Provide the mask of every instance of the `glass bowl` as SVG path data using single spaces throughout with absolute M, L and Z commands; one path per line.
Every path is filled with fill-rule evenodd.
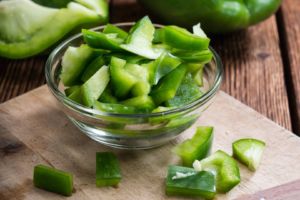
M 205 93 L 200 98 L 190 103 L 178 108 L 158 113 L 136 114 L 120 114 L 103 112 L 86 107 L 75 102 L 67 98 L 64 92 L 64 87 L 60 81 L 61 64 L 61 60 L 64 53 L 69 46 L 79 46 L 83 41 L 82 34 L 77 34 L 60 44 L 50 55 L 46 63 L 45 70 L 46 81 L 50 90 L 59 102 L 60 107 L 73 124 L 81 130 L 85 134 L 94 140 L 105 145 L 117 148 L 130 149 L 143 149 L 152 148 L 163 144 L 173 139 L 192 125 L 206 108 L 210 105 L 220 86 L 222 78 L 222 64 L 220 58 L 214 50 L 210 48 L 213 53 L 213 60 L 205 66 L 203 73 L 204 77 L 204 86 L 200 89 Z M 133 23 L 120 23 L 115 25 L 125 30 L 129 30 Z M 91 30 L 101 31 L 105 26 L 101 26 Z M 162 27 L 162 25 L 155 24 L 155 27 Z

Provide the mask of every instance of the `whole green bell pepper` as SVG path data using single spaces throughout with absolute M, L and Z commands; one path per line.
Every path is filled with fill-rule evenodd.
M 281 3 L 281 0 L 192 0 L 188 1 L 176 0 L 139 0 L 143 5 L 166 22 L 169 23 L 190 28 L 196 23 L 200 22 L 202 27 L 206 32 L 215 33 L 225 33 L 245 28 L 264 20 L 273 14 L 279 7 Z

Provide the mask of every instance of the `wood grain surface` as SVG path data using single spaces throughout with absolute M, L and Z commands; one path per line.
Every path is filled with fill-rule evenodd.
M 221 149 L 231 154 L 231 145 L 233 141 L 246 137 L 254 137 L 265 141 L 267 145 L 260 167 L 254 174 L 240 164 L 242 182 L 226 195 L 218 195 L 216 199 L 233 199 L 245 194 L 251 194 L 255 192 L 289 182 L 300 178 L 300 138 L 279 126 L 233 98 L 224 93 L 220 92 L 211 106 L 196 123 L 193 127 L 184 132 L 180 137 L 164 146 L 150 150 L 130 151 L 110 149 L 93 141 L 79 131 L 60 110 L 54 99 L 46 87 L 42 87 L 0 105 L 0 160 L 0 198 L 5 200 L 10 198 L 35 200 L 39 199 L 66 199 L 58 195 L 34 188 L 32 184 L 32 178 L 33 166 L 40 162 L 73 173 L 76 191 L 70 199 L 82 200 L 89 199 L 121 200 L 125 199 L 136 200 L 142 200 L 183 199 L 181 198 L 168 198 L 164 193 L 164 182 L 168 164 L 178 164 L 179 160 L 171 151 L 173 146 L 184 139 L 193 135 L 196 125 L 213 125 L 215 137 L 213 147 L 213 151 Z M 112 151 L 116 153 L 120 161 L 123 178 L 118 188 L 95 188 L 95 153 L 99 151 Z
M 285 82 L 289 83 L 289 77 L 285 76 L 281 47 L 278 45 L 285 41 L 279 41 L 278 32 L 278 23 L 276 23 L 275 17 L 272 17 L 265 22 L 242 31 L 225 36 L 213 37 L 213 46 L 221 56 L 224 64 L 225 74 L 222 89 L 231 95 L 240 100 L 287 129 L 292 130 L 292 120 L 294 131 L 298 133 L 297 124 L 299 121 L 299 75 L 293 75 L 298 72 L 297 67 L 299 60 L 294 50 L 289 53 L 294 67 L 292 68 L 290 81 L 294 89 L 290 93 L 290 84 L 286 85 Z M 43 71 L 46 56 L 39 56 L 28 59 L 15 61 L 6 59 L 0 59 L 0 103 L 5 101 L 41 85 L 45 82 Z M 115 22 L 134 21 L 149 13 L 133 0 L 110 0 L 110 20 L 113 24 Z M 284 18 L 287 25 L 291 21 L 298 28 L 300 21 L 294 19 L 300 15 L 294 11 L 294 18 L 292 15 Z M 298 48 L 297 44 L 293 44 L 293 38 L 297 37 L 298 29 L 295 27 L 286 33 L 292 35 L 289 40 L 294 49 Z M 288 1 L 291 5 L 283 7 L 283 10 L 287 10 L 284 15 L 292 9 L 295 10 L 293 6 L 294 0 Z M 159 19 L 151 16 L 154 22 L 160 23 Z M 298 112 L 296 112 L 296 103 L 298 103 Z M 293 108 L 290 114 L 290 107 Z M 288 25 L 283 27 L 291 27 Z
M 300 49 L 300 1 L 290 0 L 284 0 L 279 14 L 279 23 L 283 26 L 279 27 L 282 32 L 283 43 L 282 48 L 283 46 L 283 58 L 285 58 L 286 71 L 288 92 L 290 96 L 291 111 L 293 123 L 293 128 L 295 132 L 300 133 L 300 53 L 299 55 Z

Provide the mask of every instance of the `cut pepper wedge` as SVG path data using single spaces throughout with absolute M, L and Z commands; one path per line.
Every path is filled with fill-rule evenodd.
M 240 174 L 238 166 L 236 161 L 230 156 L 226 153 L 220 150 L 218 150 L 213 154 L 206 158 L 200 161 L 196 160 L 193 165 L 196 170 L 196 164 L 199 163 L 200 167 L 200 171 L 204 170 L 206 171 L 210 171 L 214 174 L 216 175 L 216 188 L 218 192 L 225 193 L 227 192 L 240 183 Z
M 117 34 L 105 34 L 101 32 L 91 31 L 93 30 L 82 29 L 82 32 L 84 40 L 90 47 L 103 49 L 110 50 L 118 51 L 122 50 L 120 47 L 120 45 L 123 41 L 123 39 L 117 37 Z
M 165 26 L 157 31 L 156 36 L 156 40 L 159 40 L 171 47 L 178 49 L 188 50 L 195 51 L 199 51 L 203 50 L 208 49 L 209 44 L 210 40 L 208 37 L 201 37 L 197 35 L 191 33 L 185 29 L 177 26 Z
M 75 88 L 73 92 L 69 95 L 68 94 L 68 98 L 80 104 L 82 104 L 82 91 L 80 86 L 79 88 Z
M 113 153 L 109 152 L 97 152 L 96 155 L 96 185 L 97 187 L 110 186 L 114 186 L 118 185 L 121 179 L 121 174 L 119 164 L 117 157 Z
M 215 179 L 214 175 L 210 172 L 204 171 L 198 172 L 191 168 L 184 167 L 171 165 L 168 169 L 168 174 L 166 180 L 166 195 L 175 195 L 191 197 L 201 197 L 207 199 L 211 199 L 215 196 L 216 192 L 215 183 Z
M 201 160 L 206 157 L 209 153 L 210 152 L 213 140 L 213 127 L 205 126 L 201 126 L 203 127 L 197 127 L 197 129 L 193 137 L 190 139 L 185 140 L 184 142 L 178 145 L 174 148 L 174 152 L 180 157 L 184 166 L 192 167 L 193 162 L 196 160 Z
M 94 108 L 101 111 L 112 113 L 129 114 L 138 113 L 138 109 L 132 106 L 126 106 L 121 104 L 111 103 L 102 103 L 98 101 L 96 101 L 93 106 L 93 108 Z
M 82 100 L 83 104 L 89 107 L 91 107 L 94 103 L 101 95 L 102 93 L 105 89 L 109 82 L 110 78 L 109 71 L 108 67 L 104 65 L 89 79 L 81 86 L 82 94 Z
M 34 167 L 34 171 L 33 180 L 35 187 L 37 187 L 48 191 L 53 192 L 67 196 L 71 196 L 72 195 L 73 187 L 73 177 L 70 173 L 56 169 L 46 166 L 42 165 L 38 165 Z
M 146 58 L 153 59 L 155 59 L 159 57 L 162 51 L 159 49 L 154 49 L 152 45 L 152 42 L 155 29 L 151 21 L 147 15 L 140 20 L 132 27 L 126 40 L 126 44 L 122 44 L 121 46 L 123 49 L 128 51 Z
M 175 96 L 176 92 L 180 85 L 182 81 L 185 76 L 186 71 L 186 67 L 183 65 L 181 65 L 172 71 L 162 79 L 160 81 L 157 86 L 155 86 L 150 94 L 157 106 L 164 102 L 168 100 L 173 98 Z
M 117 103 L 118 101 L 118 99 L 112 95 L 111 87 L 109 83 L 108 85 L 105 89 L 101 95 L 99 99 L 100 102 L 105 103 Z
M 104 60 L 103 56 L 99 56 L 97 57 L 90 62 L 85 69 L 81 77 L 81 81 L 85 82 L 94 74 L 105 64 L 105 60 Z
M 111 24 L 107 24 L 103 30 L 103 33 L 107 34 L 116 33 L 118 37 L 119 38 L 120 38 L 124 40 L 128 37 L 128 33 L 127 32 L 123 30 L 118 27 Z
M 197 51 L 192 51 L 174 50 L 173 49 L 172 54 L 177 57 L 183 60 L 183 61 L 190 62 L 196 62 L 200 63 L 205 64 L 210 62 L 213 56 L 212 52 L 210 50 L 206 49 L 207 50 Z
M 82 45 L 78 48 L 69 46 L 62 59 L 62 71 L 60 77 L 62 81 L 65 86 L 71 86 L 77 83 L 80 76 L 84 70 L 85 67 L 87 63 L 92 56 L 93 54 L 93 50 L 87 45 Z
M 155 107 L 155 105 L 151 97 L 149 96 L 137 96 L 139 97 L 134 97 L 123 101 L 121 102 L 120 103 L 127 106 L 131 106 L 135 107 L 141 111 L 146 112 L 151 112 Z
M 180 85 L 176 92 L 175 96 L 171 99 L 170 99 L 165 102 L 165 105 L 169 107 L 176 107 L 184 105 L 196 100 L 202 96 L 202 92 L 200 90 L 198 86 L 193 79 L 191 75 L 192 74 L 187 74 Z
M 232 144 L 233 152 L 233 156 L 242 163 L 246 165 L 250 170 L 254 171 L 258 168 L 263 152 L 265 147 L 265 143 L 263 141 L 251 138 L 244 138 L 246 139 L 241 139 L 236 141 Z
M 116 97 L 123 98 L 129 93 L 131 89 L 137 81 L 137 78 L 127 71 L 125 69 L 126 61 L 122 59 L 116 57 L 112 57 L 111 59 L 110 66 L 110 70 L 111 78 L 114 94 Z
M 67 96 L 71 95 L 73 92 L 79 89 L 80 89 L 80 85 L 76 85 L 72 86 L 64 90 L 66 95 Z

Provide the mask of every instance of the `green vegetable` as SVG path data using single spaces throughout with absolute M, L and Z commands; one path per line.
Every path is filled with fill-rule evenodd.
M 160 81 L 157 86 L 154 87 L 150 94 L 157 106 L 164 102 L 174 97 L 178 88 L 179 88 L 182 81 L 185 76 L 186 70 L 185 66 L 183 65 L 181 65 L 167 75 L 162 79 Z
M 110 79 L 109 76 L 109 70 L 107 66 L 102 66 L 94 75 L 83 84 L 81 89 L 82 91 L 82 96 L 83 104 L 89 107 L 91 107 L 94 103 L 100 96 L 105 89 L 108 84 Z
M 117 37 L 122 39 L 124 40 L 128 37 L 128 33 L 125 31 L 111 24 L 107 24 L 104 29 L 103 32 L 103 33 L 108 34 L 117 34 Z
M 96 155 L 96 183 L 97 187 L 110 186 L 117 186 L 121 179 L 121 174 L 118 160 L 116 156 L 113 153 L 109 152 L 97 152 Z
M 192 72 L 192 76 L 196 84 L 201 87 L 202 85 L 203 87 L 203 72 L 204 66 L 202 66 L 202 67 L 198 69 L 198 70 L 193 73 Z
M 133 106 L 140 110 L 143 110 L 145 112 L 151 112 L 155 107 L 155 105 L 151 97 L 147 96 L 137 96 L 139 97 L 134 97 L 123 101 L 119 103 L 126 105 L 127 106 Z
M 169 166 L 168 170 L 168 174 L 166 180 L 166 195 L 175 195 L 193 197 L 199 197 L 207 199 L 211 199 L 215 196 L 216 192 L 215 185 L 215 178 L 213 174 L 209 172 L 205 171 L 198 172 L 191 168 L 184 167 L 178 166 Z
M 101 95 L 99 99 L 100 102 L 107 103 L 117 103 L 118 101 L 118 99 L 112 95 L 111 87 L 109 83 L 108 85 Z
M 103 103 L 96 101 L 93 106 L 93 108 L 94 108 L 101 111 L 106 112 L 112 113 L 129 114 L 138 113 L 139 111 L 136 107 L 130 106 L 126 106 L 121 104 L 113 103 Z
M 73 178 L 72 174 L 56 169 L 46 166 L 42 165 L 38 165 L 34 167 L 34 173 L 33 178 L 34 186 L 48 191 L 53 192 L 67 196 L 71 196 L 72 195 L 73 187 Z
M 66 89 L 65 90 L 66 97 L 67 96 L 71 95 L 74 91 L 75 91 L 79 89 L 80 89 L 80 85 L 75 85 L 70 87 Z
M 281 3 L 281 0 L 220 0 L 216 1 L 198 0 L 191 0 L 187 2 L 180 0 L 139 0 L 145 7 L 169 24 L 174 24 L 190 28 L 193 25 L 200 22 L 204 30 L 211 33 L 223 33 L 230 32 L 248 27 L 249 26 L 261 22 L 273 14 L 279 7 Z
M 233 152 L 233 156 L 238 160 L 247 166 L 250 170 L 255 171 L 258 167 L 265 147 L 265 143 L 262 141 L 256 139 L 248 138 L 244 138 L 246 139 L 241 139 L 236 141 L 232 144 Z
M 98 32 L 90 30 L 83 29 L 82 32 L 84 40 L 90 47 L 103 49 L 112 50 L 122 50 L 120 47 L 120 45 L 123 41 L 123 39 L 117 37 L 117 34 L 105 34 L 101 32 Z
M 177 90 L 175 96 L 171 99 L 170 99 L 165 102 L 166 106 L 171 107 L 175 107 L 187 104 L 194 101 L 202 96 L 202 92 L 200 90 L 198 86 L 194 80 L 191 76 L 191 74 L 187 74 L 183 80 L 181 84 Z
M 104 65 L 105 65 L 105 61 L 103 57 L 104 56 L 98 56 L 87 65 L 81 77 L 81 81 L 85 82 L 86 81 L 95 73 Z
M 80 104 L 82 104 L 82 92 L 81 87 L 77 88 L 79 87 L 75 88 L 73 92 L 69 95 L 68 94 L 68 98 Z
M 208 49 L 209 44 L 210 40 L 208 37 L 202 37 L 191 33 L 185 29 L 177 26 L 165 26 L 159 30 L 158 38 L 164 43 L 174 48 L 186 50 L 197 51 Z
M 205 127 L 197 127 L 196 133 L 194 135 L 191 139 L 187 139 L 182 143 L 176 146 L 174 150 L 177 155 L 180 156 L 183 164 L 185 166 L 191 167 L 194 161 L 197 160 L 201 160 L 206 157 L 209 153 L 212 145 L 213 139 L 213 127 L 207 127 L 209 126 Z
M 123 98 L 129 93 L 131 89 L 137 81 L 137 78 L 127 71 L 124 68 L 126 64 L 126 60 L 121 59 L 116 57 L 112 57 L 111 59 L 110 66 L 110 70 L 111 78 L 114 94 L 116 97 Z
M 216 175 L 216 188 L 218 192 L 225 193 L 229 191 L 238 184 L 239 184 L 240 180 L 240 174 L 238 166 L 236 161 L 230 156 L 226 153 L 220 150 L 219 150 L 215 152 L 215 153 L 208 157 L 200 161 L 200 163 L 197 159 L 193 164 L 194 168 L 199 171 L 205 170 L 206 171 L 210 171 L 214 174 Z
M 133 53 L 149 59 L 155 59 L 159 57 L 161 53 L 161 50 L 153 48 L 152 43 L 154 33 L 155 29 L 151 21 L 148 16 L 146 16 L 137 22 L 131 29 L 129 33 L 129 35 L 126 41 L 126 44 L 122 44 L 121 47 L 126 50 Z
M 107 2 L 104 0 L 77 0 L 77 2 L 71 2 L 66 5 L 66 8 L 60 8 L 62 9 L 45 7 L 28 0 L 4 0 L 0 2 L 0 56 L 16 59 L 29 57 L 42 52 L 53 45 L 75 28 L 83 25 L 103 23 L 107 21 L 108 11 Z
M 88 46 L 86 45 L 82 45 L 78 48 L 70 46 L 66 51 L 62 59 L 62 71 L 60 77 L 62 81 L 65 86 L 71 86 L 77 83 L 79 78 L 85 67 L 87 63 L 93 54 L 93 50 Z
M 183 60 L 183 61 L 190 62 L 197 62 L 203 64 L 209 63 L 211 60 L 213 56 L 211 51 L 210 50 L 196 51 L 190 51 L 176 50 L 172 52 L 174 56 L 175 56 Z

